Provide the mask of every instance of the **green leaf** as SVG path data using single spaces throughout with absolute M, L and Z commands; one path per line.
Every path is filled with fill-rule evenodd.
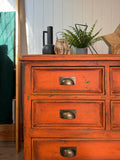
M 62 33 L 63 37 L 67 39 L 70 46 L 74 46 L 76 48 L 82 48 L 89 47 L 89 45 L 91 45 L 100 40 L 101 40 L 101 37 L 97 37 L 101 30 L 101 29 L 97 32 L 94 34 L 93 33 L 94 29 L 96 25 L 97 21 L 92 25 L 92 26 L 89 32 L 87 30 L 87 26 L 83 31 L 79 25 L 78 31 L 76 28 L 77 27 L 69 26 L 71 29 L 72 30 L 65 29 L 65 32 Z
M 97 19 L 91 28 L 91 30 L 89 32 L 89 36 L 91 36 L 96 25 L 97 21 Z

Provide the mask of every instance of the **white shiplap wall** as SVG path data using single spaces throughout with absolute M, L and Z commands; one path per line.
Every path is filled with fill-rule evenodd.
M 109 33 L 115 32 L 114 31 L 120 22 L 120 12 L 119 8 L 120 4 L 120 0 L 27 0 L 25 1 L 26 11 L 26 16 L 27 32 L 28 54 L 41 54 L 42 52 L 42 32 L 47 29 L 47 26 L 52 25 L 54 28 L 54 44 L 56 39 L 55 34 L 56 32 L 61 31 L 65 28 L 69 28 L 67 27 L 76 23 L 81 23 L 85 24 L 86 23 L 90 26 L 96 21 L 94 20 L 98 20 L 98 22 L 96 26 L 96 31 L 102 28 L 102 33 L 101 31 L 100 35 L 110 34 Z M 108 48 L 105 43 L 102 41 L 95 44 L 95 46 L 96 50 L 100 53 L 108 53 Z
M 71 25 L 73 25 L 76 23 L 81 23 L 85 24 L 86 23 L 90 26 L 96 21 L 94 20 L 98 20 L 98 22 L 96 26 L 96 31 L 102 28 L 102 31 L 100 35 L 103 35 L 108 34 L 114 32 L 114 31 L 120 22 L 120 12 L 119 8 L 120 4 L 120 0 L 25 0 L 26 20 L 26 33 L 27 40 L 28 54 L 41 54 L 42 52 L 42 32 L 47 29 L 47 26 L 52 25 L 54 28 L 54 44 L 56 39 L 55 34 L 56 32 L 61 31 Z M 15 1 L 17 0 L 0 0 L 0 11 L 10 11 L 15 10 Z M 96 50 L 100 53 L 108 53 L 108 48 L 105 43 L 102 41 L 95 44 L 95 46 Z M 23 40 L 21 43 L 23 49 L 22 50 L 22 54 L 25 54 L 24 47 L 23 47 L 25 44 Z M 21 33 L 21 37 L 23 37 L 23 32 L 24 34 L 23 30 Z

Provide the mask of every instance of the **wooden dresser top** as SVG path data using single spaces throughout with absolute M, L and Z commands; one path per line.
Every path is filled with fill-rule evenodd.
M 65 61 L 63 60 L 67 61 L 66 60 L 70 61 L 73 60 L 71 61 L 75 60 L 78 61 L 76 60 L 80 61 L 91 60 L 95 60 L 99 61 L 99 60 L 103 61 L 108 60 L 106 61 L 111 60 L 118 60 L 119 62 L 120 58 L 120 55 L 106 54 L 100 54 L 98 55 L 25 55 L 21 56 L 19 60 L 24 61 L 57 61 L 61 60 Z

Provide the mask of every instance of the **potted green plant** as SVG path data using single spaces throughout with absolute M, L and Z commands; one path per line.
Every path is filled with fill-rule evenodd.
M 88 29 L 88 25 L 75 24 L 75 27 L 70 26 L 71 29 L 72 27 L 72 31 L 67 29 L 64 30 L 66 31 L 62 33 L 63 37 L 67 39 L 70 46 L 74 46 L 72 47 L 76 48 L 76 54 L 87 54 L 87 51 L 88 47 L 92 46 L 94 43 L 102 39 L 102 37 L 97 35 L 99 34 L 101 30 L 101 28 L 98 32 L 94 33 L 93 32 L 96 25 L 97 20 L 92 26 L 90 30 L 91 31 L 87 31 Z M 84 26 L 84 31 L 83 29 Z

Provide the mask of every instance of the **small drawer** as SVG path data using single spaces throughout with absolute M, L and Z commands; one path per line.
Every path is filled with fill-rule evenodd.
M 83 140 L 85 141 L 78 139 L 47 139 L 33 138 L 32 141 L 32 160 L 73 160 L 116 160 L 120 159 L 120 141 L 96 141 L 98 140 L 93 141 Z
M 62 93 L 60 92 L 72 94 L 74 93 L 91 94 L 103 94 L 104 90 L 104 67 L 32 67 L 32 92 L 33 94 L 51 93 Z
M 110 81 L 111 95 L 120 95 L 120 67 L 111 67 L 110 70 Z
M 32 128 L 47 127 L 88 127 L 92 129 L 104 129 L 105 125 L 105 106 L 104 101 L 80 101 L 76 100 L 78 101 L 73 100 L 64 102 L 63 101 L 59 101 L 53 102 L 54 101 L 44 102 L 37 100 L 33 101 L 32 102 Z
M 111 101 L 111 126 L 112 130 L 120 130 L 120 101 Z

